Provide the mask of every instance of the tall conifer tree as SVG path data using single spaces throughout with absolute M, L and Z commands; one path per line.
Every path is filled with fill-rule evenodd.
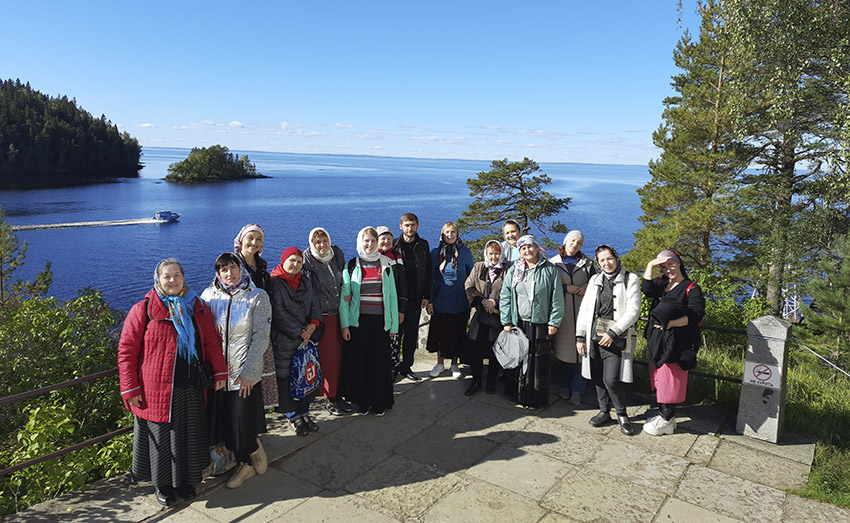
M 698 40 L 694 41 L 686 31 L 674 52 L 674 61 L 683 72 L 673 77 L 672 85 L 678 94 L 665 99 L 664 122 L 653 135 L 654 144 L 662 150 L 660 158 L 650 162 L 651 180 L 638 191 L 641 199 L 643 227 L 635 234 L 635 246 L 624 258 L 627 264 L 637 269 L 663 249 L 672 248 L 679 250 L 684 258 L 697 266 L 706 267 L 715 261 L 719 244 L 726 235 L 730 196 L 734 189 L 737 177 L 745 168 L 752 153 L 737 137 L 734 118 L 730 106 L 731 89 L 730 78 L 734 69 L 718 7 L 714 0 L 699 5 L 702 20 Z

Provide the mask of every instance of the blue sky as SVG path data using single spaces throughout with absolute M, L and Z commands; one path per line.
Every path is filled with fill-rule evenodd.
M 686 2 L 681 26 L 676 0 L 586 2 L 574 0 L 527 2 L 419 2 L 285 1 L 263 2 L 175 1 L 113 2 L 4 2 L 0 24 L 0 77 L 21 79 L 46 94 L 70 96 L 93 115 L 103 114 L 146 146 L 194 147 L 219 143 L 232 149 L 491 160 L 528 157 L 543 162 L 642 164 L 657 156 L 650 134 L 661 123 L 662 99 L 671 94 L 672 52 L 686 27 L 697 27 L 694 2 Z

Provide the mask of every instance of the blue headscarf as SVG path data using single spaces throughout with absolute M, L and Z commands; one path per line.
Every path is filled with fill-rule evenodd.
M 178 355 L 190 363 L 198 359 L 198 352 L 195 346 L 195 331 L 193 319 L 194 309 L 194 302 L 198 297 L 196 293 L 188 288 L 185 284 L 178 295 L 168 295 L 164 290 L 159 280 L 159 271 L 162 266 L 174 264 L 178 266 L 183 274 L 183 268 L 176 259 L 170 258 L 161 261 L 157 264 L 154 275 L 154 289 L 162 302 L 169 310 L 172 322 L 177 332 L 177 347 Z

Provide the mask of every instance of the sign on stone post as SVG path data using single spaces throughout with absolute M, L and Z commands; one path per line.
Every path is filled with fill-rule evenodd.
M 748 337 L 748 344 L 741 390 L 736 428 L 739 433 L 759 439 L 775 443 L 779 441 L 783 429 L 788 359 L 788 340 L 790 336 L 791 324 L 784 320 L 771 316 L 762 316 L 750 322 L 747 329 Z

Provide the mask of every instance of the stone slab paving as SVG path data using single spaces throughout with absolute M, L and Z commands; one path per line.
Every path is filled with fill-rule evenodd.
M 735 523 L 740 521 L 740 520 L 725 516 L 693 504 L 674 498 L 668 498 L 655 518 L 655 523 L 678 523 L 682 522 L 693 523 L 706 523 L 710 522 L 723 523 Z
M 570 465 L 560 460 L 536 453 L 524 451 L 509 445 L 503 445 L 477 464 L 468 469 L 465 474 L 500 487 L 536 501 L 540 501 L 546 493 L 572 469 Z
M 762 522 L 767 523 L 780 521 L 786 494 L 776 489 L 705 467 L 690 466 L 674 496 L 679 499 L 718 513 L 750 522 Z
M 783 518 L 783 523 L 831 523 L 846 522 L 850 521 L 850 509 L 847 509 L 789 494 L 786 499 Z
M 779 489 L 799 489 L 804 488 L 811 466 L 770 453 L 764 452 L 754 453 L 751 448 L 733 441 L 723 440 L 716 450 L 710 462 L 709 467 L 746 479 Z
M 568 517 L 581 521 L 650 522 L 661 507 L 667 496 L 659 491 L 648 489 L 642 489 L 620 478 L 583 467 L 574 467 L 542 500 L 541 505 Z
M 667 494 L 673 494 L 676 489 L 690 462 L 682 458 L 661 453 L 647 450 L 637 446 L 610 439 L 595 453 L 593 458 L 585 466 L 591 469 L 624 479 L 638 485 L 658 490 Z
M 369 522 L 494 521 L 558 523 L 580 521 L 654 522 L 695 521 L 748 521 L 825 522 L 850 521 L 850 511 L 794 496 L 779 489 L 800 486 L 807 476 L 814 450 L 813 442 L 793 435 L 776 445 L 729 433 L 730 417 L 703 406 L 680 408 L 679 429 L 673 436 L 654 437 L 641 431 L 646 416 L 654 413 L 647 405 L 631 405 L 628 411 L 638 432 L 632 438 L 621 434 L 615 424 L 594 429 L 587 422 L 597 411 L 590 390 L 580 406 L 572 406 L 552 395 L 549 407 L 535 410 L 509 405 L 503 394 L 463 396 L 470 380 L 457 380 L 445 375 L 416 382 L 404 379 L 395 384 L 396 404 L 385 416 L 329 416 L 318 399 L 311 410 L 320 424 L 320 432 L 298 438 L 277 414 L 268 415 L 269 433 L 261 436 L 272 465 L 267 474 L 250 479 L 238 490 L 225 489 L 226 475 L 208 479 L 199 487 L 199 497 L 164 510 L 154 501 L 150 484 L 132 485 L 126 475 L 97 482 L 84 491 L 67 494 L 10 517 L 6 521 L 155 522 L 295 521 L 300 522 L 343 521 Z M 413 370 L 424 377 L 433 364 L 433 354 L 419 353 Z
M 426 511 L 429 507 L 464 483 L 460 477 L 454 474 L 447 474 L 434 466 L 426 465 L 400 455 L 393 455 L 347 485 L 346 490 L 367 499 L 372 503 L 383 507 L 400 518 L 418 517 Z

